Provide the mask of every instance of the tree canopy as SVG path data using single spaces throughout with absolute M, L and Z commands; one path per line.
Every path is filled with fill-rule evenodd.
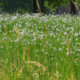
M 39 6 L 40 6 L 41 11 L 44 12 L 44 9 L 45 7 L 51 6 L 50 9 L 56 9 L 57 7 L 62 6 L 62 5 L 65 6 L 70 4 L 70 0 L 0 0 L 0 9 L 2 9 L 3 11 L 6 11 L 6 12 L 15 12 L 15 11 L 21 11 L 22 10 L 24 12 L 24 11 L 34 11 L 34 12 L 37 12 L 37 10 L 39 10 Z M 75 0 L 76 1 L 76 3 L 79 3 L 79 0 Z M 39 2 L 39 5 L 36 2 L 38 1 Z M 46 3 L 48 4 L 46 5 Z M 44 7 L 44 5 L 46 6 Z M 74 0 L 73 0 L 74 1 Z M 74 5 L 73 6 L 74 6 Z

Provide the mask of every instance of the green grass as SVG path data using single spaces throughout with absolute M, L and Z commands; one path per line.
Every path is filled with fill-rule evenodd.
M 45 15 L 43 16 L 39 14 L 29 15 L 30 14 L 18 15 L 20 14 L 13 15 L 5 14 L 7 15 L 2 14 L 1 16 L 0 14 L 0 80 L 4 79 L 2 80 L 80 80 L 80 16 L 74 16 L 66 15 L 62 16 L 56 15 Z

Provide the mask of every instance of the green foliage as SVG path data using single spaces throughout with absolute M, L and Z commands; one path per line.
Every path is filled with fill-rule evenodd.
M 70 3 L 69 2 L 69 0 L 46 0 L 50 3 L 48 4 L 52 4 L 54 8 L 55 7 L 60 6 L 66 4 Z
M 14 12 L 19 9 L 21 8 L 26 11 L 27 10 L 28 11 L 32 11 L 32 7 L 31 4 L 32 6 L 32 1 L 30 0 L 2 0 L 0 3 L 2 4 L 1 7 L 2 7 L 4 11 L 10 12 Z
M 0 9 L 1 7 L 0 11 L 1 9 L 0 13 L 1 11 L 12 12 L 16 12 L 17 10 L 17 12 L 21 9 L 23 12 L 21 13 L 27 12 L 25 11 L 29 12 L 33 12 L 33 1 L 35 0 L 0 0 Z M 57 7 L 62 6 L 66 6 L 70 4 L 70 0 L 44 0 L 44 1 L 43 0 L 38 0 L 40 4 L 39 4 L 41 8 L 41 11 L 43 9 L 43 5 L 44 3 L 45 8 L 46 6 L 45 10 L 46 8 L 45 12 L 47 10 L 48 13 L 50 9 L 51 10 L 56 10 Z M 79 0 L 75 0 L 76 4 L 79 5 L 80 1 Z M 43 3 L 42 4 L 42 1 L 43 1 Z M 22 9 L 23 9 L 24 10 L 22 10 Z

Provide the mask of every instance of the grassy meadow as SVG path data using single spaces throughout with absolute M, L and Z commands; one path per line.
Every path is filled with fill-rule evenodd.
M 18 15 L 20 14 L 13 15 L 5 14 L 7 15 L 1 14 L 0 15 L 0 80 L 80 80 L 80 16 L 62 15 L 45 15 L 43 16 L 39 14 L 35 14 L 31 15 L 30 14 Z

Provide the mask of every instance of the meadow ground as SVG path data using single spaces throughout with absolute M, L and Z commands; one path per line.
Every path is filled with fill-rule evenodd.
M 39 14 L 35 14 L 31 15 L 30 14 L 18 15 L 20 14 L 13 15 L 5 14 L 7 15 L 1 14 L 0 17 L 0 80 L 80 80 L 80 16 L 62 15 L 45 15 L 43 16 Z

